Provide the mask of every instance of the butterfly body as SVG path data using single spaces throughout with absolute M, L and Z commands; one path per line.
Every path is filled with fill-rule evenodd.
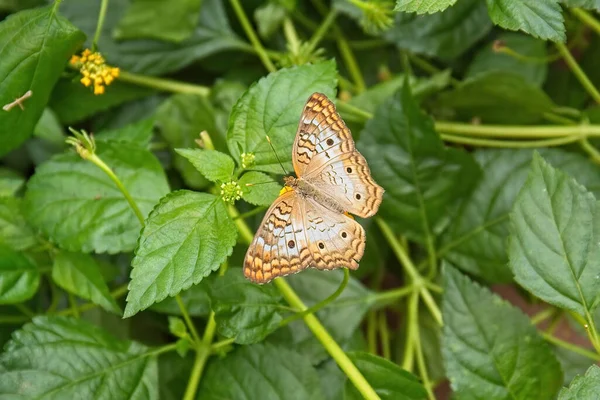
M 344 267 L 356 269 L 365 249 L 366 234 L 361 225 L 347 214 L 351 213 L 366 218 L 376 213 L 382 200 L 384 190 L 372 180 L 366 160 L 356 149 L 350 132 L 335 109 L 333 104 L 324 94 L 314 93 L 307 102 L 301 117 L 292 152 L 292 160 L 297 177 L 284 177 L 286 188 L 268 210 L 247 252 L 244 262 L 244 275 L 255 283 L 266 283 L 276 277 L 298 272 L 309 267 L 326 270 Z

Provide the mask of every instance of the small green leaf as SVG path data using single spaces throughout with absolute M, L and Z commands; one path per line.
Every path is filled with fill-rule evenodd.
M 191 347 L 191 344 L 189 339 L 185 338 L 182 338 L 176 341 L 176 350 L 180 357 L 184 358 L 188 353 Z
M 489 15 L 493 22 L 503 28 L 511 30 L 521 30 L 535 37 L 545 40 L 551 40 L 557 42 L 565 42 L 566 40 L 564 21 L 559 3 L 559 0 L 538 0 L 534 2 L 527 0 L 486 0 Z
M 410 12 L 414 12 L 418 14 L 432 14 L 438 12 L 443 11 L 447 8 L 453 6 L 458 0 L 396 0 L 396 5 L 393 11 Z
M 184 322 L 181 318 L 169 316 L 168 320 L 169 328 L 169 332 L 175 336 L 180 338 L 184 338 L 188 336 L 187 328 Z
M 73 253 L 62 251 L 55 256 L 52 271 L 52 278 L 56 284 L 65 290 L 82 298 L 89 300 L 110 312 L 121 315 L 122 312 L 115 300 L 111 295 L 108 287 L 104 280 L 98 264 L 91 255 L 80 253 Z
M 0 156 L 17 147 L 30 136 L 46 105 L 52 88 L 57 81 L 69 58 L 84 40 L 84 35 L 67 20 L 57 14 L 59 2 L 51 6 L 22 11 L 11 15 L 0 23 L 0 61 L 0 106 L 5 106 L 31 91 L 31 96 L 23 101 L 23 110 L 17 105 L 0 113 L 0 144 Z
M 600 209 L 594 195 L 562 171 L 554 169 L 535 152 L 528 178 L 516 199 L 511 216 L 511 234 L 509 246 L 509 264 L 519 284 L 536 296 L 549 303 L 575 312 L 585 317 L 595 308 L 600 300 Z
M 282 186 L 267 174 L 255 171 L 251 171 L 244 174 L 240 179 L 238 183 L 242 189 L 243 194 L 242 198 L 249 203 L 260 206 L 270 206 L 278 196 Z M 245 186 L 248 184 L 252 184 L 252 186 Z
M 182 291 L 179 295 L 189 315 L 192 316 L 201 317 L 208 316 L 211 310 L 210 307 L 210 299 L 208 293 L 208 282 L 206 278 L 198 284 L 193 285 L 188 289 Z M 175 315 L 182 315 L 181 310 L 175 298 L 169 297 L 164 300 L 151 306 L 150 309 L 160 313 Z
M 281 169 L 276 156 L 266 140 L 265 135 L 270 137 L 275 150 L 287 170 L 291 170 L 291 149 L 304 104 L 314 92 L 321 92 L 333 99 L 336 80 L 336 68 L 334 60 L 314 64 L 282 69 L 269 75 L 250 87 L 238 101 L 232 110 L 227 133 L 227 139 L 230 152 L 241 166 L 240 155 L 244 153 L 252 153 L 256 155 L 254 169 L 266 172 L 280 173 Z
M 217 359 L 210 363 L 202 380 L 198 392 L 198 398 L 205 399 L 250 399 L 273 400 L 287 399 L 292 395 L 294 400 L 319 400 L 323 399 L 320 387 L 319 378 L 316 371 L 303 355 L 295 351 L 290 347 L 276 346 L 269 344 L 256 344 L 249 346 L 239 346 L 225 358 Z
M 174 149 L 178 154 L 184 157 L 200 172 L 209 180 L 212 182 L 226 182 L 232 179 L 235 166 L 234 160 L 228 155 L 215 150 L 189 149 Z
M 600 368 L 596 365 L 592 365 L 587 371 L 584 376 L 578 376 L 574 378 L 568 388 L 562 388 L 559 393 L 558 400 L 591 400 L 600 398 Z
M 444 321 L 442 347 L 446 370 L 454 393 L 461 398 L 502 399 L 552 399 L 557 393 L 562 383 L 562 372 L 558 363 L 550 348 L 538 334 L 536 329 L 522 312 L 447 265 L 444 269 L 444 288 L 443 315 Z
M 100 131 L 96 136 L 96 140 L 122 142 L 129 142 L 141 147 L 146 147 L 150 141 L 153 135 L 154 119 L 152 118 L 147 118 L 127 125 L 121 128 Z
M 470 192 L 479 176 L 479 169 L 470 154 L 454 149 L 446 149 L 434 129 L 432 120 L 421 112 L 406 86 L 392 98 L 379 107 L 372 119 L 368 121 L 362 134 L 359 146 L 369 163 L 374 179 L 386 189 L 384 200 L 379 211 L 380 216 L 411 237 L 424 241 L 428 237 L 441 231 L 448 221 L 448 213 L 459 198 Z
M 113 37 L 118 40 L 129 39 L 141 39 L 148 38 L 177 43 L 184 41 L 192 35 L 197 24 L 202 0 L 178 0 L 166 2 L 159 0 L 135 0 L 129 6 L 113 33 Z
M 13 304 L 20 303 L 32 297 L 36 292 L 40 283 L 40 274 L 37 267 L 31 260 L 21 253 L 16 252 L 10 248 L 0 244 L 0 304 Z
M 5 245 L 17 251 L 24 250 L 32 247 L 37 243 L 37 239 L 33 231 L 25 219 L 22 209 L 22 201 L 20 198 L 6 197 L 0 197 L 0 244 Z
M 13 334 L 12 340 L 6 345 L 4 353 L 0 357 L 0 368 L 3 372 L 0 382 L 0 393 L 15 398 L 68 398 L 89 397 L 117 399 L 123 398 L 134 399 L 158 399 L 158 370 L 154 352 L 137 342 L 117 340 L 106 332 L 80 319 L 60 317 L 35 317 L 32 322 L 25 325 Z
M 264 39 L 269 39 L 281 26 L 287 14 L 286 8 L 279 4 L 272 2 L 267 2 L 267 3 L 257 8 L 254 13 L 254 18 L 258 28 L 259 35 Z
M 24 184 L 25 180 L 20 174 L 7 168 L 0 167 L 0 197 L 4 197 L 13 196 Z
M 270 333 L 279 327 L 279 323 L 282 321 L 281 310 L 281 297 L 274 285 L 257 285 L 244 278 L 241 268 L 229 268 L 224 276 L 216 278 L 210 288 L 211 306 L 215 314 L 215 320 L 218 332 L 228 338 L 235 338 L 235 342 L 241 344 L 249 344 L 261 341 Z
M 416 400 L 427 399 L 427 392 L 416 376 L 404 370 L 397 365 L 385 359 L 369 353 L 363 352 L 355 352 L 347 354 L 353 362 L 382 400 Z M 350 400 L 354 399 L 359 400 L 363 398 L 351 382 L 348 380 L 345 387 L 345 395 L 344 399 Z
M 117 253 L 134 249 L 139 235 L 140 223 L 128 202 L 115 184 L 99 167 L 71 152 L 56 156 L 39 166 L 29 182 L 25 198 L 25 213 L 30 223 L 53 241 L 66 250 L 77 252 Z M 98 142 L 97 155 L 114 171 L 139 207 L 143 215 L 147 215 L 160 198 L 169 191 L 165 175 L 158 161 L 151 152 L 133 144 L 118 142 Z
M 197 193 L 183 190 L 167 194 L 150 214 L 140 236 L 132 266 L 131 279 L 124 317 L 129 317 L 169 296 L 173 296 L 199 282 L 213 271 L 217 270 L 219 266 L 231 253 L 237 237 L 237 231 L 227 212 L 225 205 L 218 197 L 205 193 Z
M 545 92 L 526 80 L 519 74 L 502 71 L 489 71 L 463 81 L 457 88 L 452 91 L 441 94 L 438 100 L 438 105 L 454 111 L 461 118 L 465 120 L 477 118 L 486 123 L 505 123 L 509 121 L 514 124 L 521 124 L 534 123 L 542 119 L 544 113 L 550 111 L 555 105 Z

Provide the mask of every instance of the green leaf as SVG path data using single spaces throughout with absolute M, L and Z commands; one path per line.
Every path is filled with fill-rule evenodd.
M 256 163 L 253 169 L 280 174 L 281 169 L 276 156 L 264 136 L 269 136 L 277 154 L 287 170 L 291 170 L 291 149 L 304 104 L 314 92 L 321 92 L 333 99 L 337 73 L 334 60 L 314 64 L 282 69 L 269 75 L 250 87 L 238 101 L 231 112 L 227 134 L 227 139 L 230 152 L 241 166 L 240 155 L 244 153 L 254 153 Z
M 347 354 L 353 362 L 382 400 L 414 400 L 427 398 L 427 392 L 423 386 L 415 376 L 399 367 L 399 366 L 385 359 L 369 353 L 363 352 L 354 352 Z M 355 399 L 359 400 L 363 398 L 351 382 L 347 379 L 344 398 L 348 400 Z
M 34 136 L 58 145 L 64 145 L 65 136 L 63 130 L 63 128 L 56 114 L 49 108 L 45 108 L 40 119 L 38 121 L 34 129 Z
M 438 255 L 451 262 L 454 266 L 492 282 L 512 282 L 512 273 L 508 266 L 507 246 L 509 231 L 509 213 L 512 209 L 516 197 L 526 179 L 532 156 L 532 149 L 488 150 L 481 149 L 474 152 L 475 158 L 483 171 L 483 175 L 472 192 L 461 204 L 447 231 L 442 237 Z M 600 168 L 581 155 L 556 149 L 545 149 L 540 152 L 553 164 L 578 177 L 587 188 L 600 195 Z
M 279 30 L 287 14 L 286 8 L 279 4 L 272 2 L 267 2 L 267 3 L 257 8 L 254 13 L 254 18 L 258 28 L 259 35 L 264 39 L 268 39 L 278 30 Z
M 171 315 L 168 319 L 169 328 L 169 332 L 175 336 L 180 338 L 184 338 L 188 335 L 187 328 L 184 322 L 181 318 L 175 317 L 171 317 Z
M 193 35 L 180 43 L 173 43 L 148 39 L 117 41 L 112 36 L 114 30 L 127 9 L 129 2 L 125 1 L 113 2 L 107 10 L 106 16 L 98 46 L 110 64 L 114 64 L 130 72 L 153 75 L 159 75 L 180 70 L 196 61 L 226 50 L 239 50 L 246 49 L 247 45 L 234 33 L 229 24 L 223 2 L 219 0 L 203 0 Z M 92 46 L 90 40 L 94 37 L 101 0 L 91 0 L 83 2 L 76 0 L 63 0 L 60 11 L 75 25 L 84 31 L 88 36 L 88 47 Z
M 560 366 L 550 348 L 538 334 L 535 327 L 522 312 L 486 289 L 471 281 L 465 276 L 446 265 L 444 269 L 444 285 L 443 316 L 444 322 L 442 347 L 446 369 L 454 393 L 461 398 L 504 399 L 553 399 L 562 384 L 562 373 Z
M 0 197 L 5 197 L 12 196 L 24 185 L 25 179 L 18 173 L 12 170 L 5 168 L 0 167 Z
M 98 398 L 158 399 L 158 370 L 154 352 L 137 342 L 117 340 L 106 332 L 80 319 L 60 317 L 35 317 L 32 321 L 13 334 L 13 338 L 6 346 L 5 351 L 0 357 L 0 369 L 4 369 L 0 383 L 0 393 L 20 398 L 76 398 L 89 395 Z
M 524 80 L 538 87 L 542 86 L 546 78 L 548 66 L 545 62 L 532 62 L 530 58 L 542 60 L 547 57 L 546 44 L 544 41 L 519 33 L 505 32 L 499 36 L 493 43 L 488 44 L 476 54 L 466 73 L 466 78 L 472 78 L 478 75 L 491 71 L 503 71 L 517 74 L 522 76 Z M 521 59 L 514 56 L 499 52 L 494 50 L 495 43 L 499 42 L 504 46 L 529 58 Z
M 293 350 L 293 348 L 260 343 L 249 346 L 238 347 L 224 358 L 214 360 L 208 367 L 198 389 L 198 398 L 210 400 L 223 399 L 250 399 L 273 400 L 287 399 L 292 395 L 294 400 L 319 400 L 323 398 L 321 393 L 319 379 L 316 371 L 303 355 Z
M 113 37 L 119 40 L 151 38 L 170 42 L 179 43 L 190 37 L 193 33 L 198 21 L 202 0 L 178 0 L 166 2 L 159 0 L 134 0 L 128 7 L 124 15 L 113 32 Z
M 237 231 L 233 222 L 230 218 L 223 202 L 220 198 L 206 193 L 197 193 L 183 190 L 167 194 L 150 214 L 142 231 L 132 266 L 131 278 L 124 317 L 129 317 L 169 296 L 173 296 L 199 282 L 213 271 L 217 270 L 219 266 L 231 253 L 237 237 Z
M 568 7 L 577 7 L 596 10 L 600 10 L 600 0 L 561 0 L 561 3 Z
M 446 149 L 434 129 L 432 120 L 422 113 L 410 93 L 410 89 L 406 85 L 401 91 L 378 108 L 373 118 L 368 121 L 362 134 L 359 146 L 369 163 L 374 179 L 387 190 L 379 212 L 380 216 L 408 235 L 421 240 L 441 231 L 448 221 L 448 213 L 459 198 L 470 192 L 479 176 L 479 169 L 470 154 L 454 149 Z
M 509 264 L 519 284 L 536 296 L 547 302 L 572 311 L 586 317 L 600 301 L 600 214 L 598 203 L 593 194 L 562 171 L 554 169 L 536 153 L 533 158 L 529 175 L 515 202 L 511 217 L 511 234 L 509 246 Z
M 234 160 L 228 155 L 215 150 L 189 149 L 174 149 L 178 154 L 184 157 L 211 182 L 227 182 L 232 179 L 235 166 Z
M 277 197 L 282 188 L 281 184 L 280 184 L 268 175 L 255 171 L 251 171 L 244 174 L 240 179 L 238 183 L 242 189 L 243 194 L 242 198 L 249 203 L 260 206 L 270 206 Z M 246 186 L 246 184 L 253 184 L 253 186 Z
M 488 16 L 485 4 L 479 0 L 460 0 L 452 7 L 440 13 L 429 15 L 420 15 L 400 13 L 396 15 L 394 26 L 383 34 L 384 39 L 400 48 L 425 55 L 434 56 L 447 60 L 460 56 L 487 34 L 492 29 L 492 24 Z
M 447 8 L 453 6 L 458 0 L 396 0 L 396 5 L 393 11 L 410 12 L 414 12 L 418 14 L 432 14 L 438 12 L 443 11 Z
M 469 120 L 476 117 L 484 123 L 502 123 L 523 124 L 534 123 L 543 118 L 543 114 L 550 111 L 555 105 L 542 89 L 525 80 L 521 75 L 503 71 L 489 71 L 464 81 L 457 88 L 452 91 L 441 94 L 438 100 L 438 105 L 453 111 L 463 120 Z
M 127 125 L 121 128 L 100 131 L 96 136 L 96 140 L 122 142 L 128 142 L 141 147 L 146 147 L 149 143 L 152 137 L 154 124 L 155 122 L 153 118 L 147 118 Z
M 68 292 L 97 304 L 107 311 L 121 315 L 122 311 L 112 296 L 100 270 L 100 266 L 91 255 L 61 251 L 55 256 L 52 271 L 52 278 L 56 284 Z
M 37 243 L 37 239 L 33 231 L 23 216 L 22 205 L 22 201 L 20 198 L 4 197 L 0 197 L 0 244 L 5 245 L 17 251 L 24 250 L 32 247 Z
M 229 268 L 224 276 L 216 278 L 210 288 L 211 307 L 215 314 L 218 333 L 228 338 L 235 338 L 235 342 L 241 344 L 249 344 L 261 341 L 270 333 L 278 328 L 282 318 L 281 313 L 281 297 L 277 289 L 272 285 L 257 285 L 244 278 L 241 268 Z
M 11 15 L 0 23 L 0 58 L 2 62 L 0 66 L 0 105 L 4 106 L 31 91 L 31 96 L 23 102 L 23 110 L 17 106 L 0 113 L 0 143 L 0 156 L 17 147 L 30 136 L 46 105 L 52 88 L 57 81 L 71 55 L 83 42 L 85 36 L 67 20 L 56 13 L 60 3 L 56 2 L 53 6 L 22 11 Z
M 600 368 L 596 365 L 592 365 L 587 371 L 584 376 L 579 376 L 573 379 L 568 388 L 562 388 L 559 393 L 558 400 L 590 400 L 600 398 Z
M 50 239 L 66 250 L 77 252 L 117 253 L 134 249 L 139 235 L 140 223 L 128 202 L 113 182 L 99 167 L 71 152 L 57 156 L 39 166 L 29 182 L 25 198 L 25 213 L 30 223 Z M 147 215 L 160 198 L 169 190 L 165 175 L 158 161 L 152 153 L 133 144 L 118 142 L 98 142 L 97 154 L 107 165 L 113 169 L 140 209 L 143 215 Z
M 557 42 L 565 42 L 566 40 L 564 21 L 559 3 L 559 0 L 538 0 L 534 2 L 527 0 L 486 0 L 489 15 L 493 22 L 503 28 L 511 30 L 521 30 L 535 37 L 545 40 L 551 40 Z
M 210 299 L 208 293 L 208 284 L 207 280 L 203 280 L 199 284 L 193 285 L 188 289 L 181 292 L 179 295 L 187 311 L 190 316 L 201 317 L 208 316 L 211 310 L 210 307 Z M 151 306 L 150 309 L 160 313 L 175 315 L 182 315 L 181 310 L 175 298 L 169 297 L 164 300 Z
M 37 267 L 31 260 L 21 253 L 16 252 L 10 248 L 0 244 L 0 304 L 13 304 L 20 303 L 32 297 L 36 292 L 40 283 L 40 274 Z

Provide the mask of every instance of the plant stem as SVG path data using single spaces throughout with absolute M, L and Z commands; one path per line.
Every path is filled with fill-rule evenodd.
M 316 48 L 334 22 L 337 16 L 337 9 L 332 8 L 327 15 L 324 20 L 319 27 L 310 40 L 309 52 L 313 52 Z
M 203 96 L 207 96 L 210 92 L 210 88 L 204 86 L 186 83 L 174 80 L 144 75 L 136 74 L 125 71 L 120 71 L 119 77 L 118 79 L 124 82 L 130 83 L 163 91 L 176 93 L 195 94 Z
M 80 318 L 80 314 L 79 309 L 77 305 L 76 299 L 74 295 L 72 293 L 68 293 L 68 299 L 70 306 L 71 311 L 73 316 L 76 318 Z
M 562 138 L 568 136 L 577 136 L 581 137 L 592 136 L 600 136 L 600 125 L 591 125 L 583 124 L 567 126 L 541 126 L 497 125 L 477 125 L 462 123 L 439 121 L 435 123 L 435 129 L 441 133 L 456 134 L 471 136 L 505 138 L 516 138 L 520 139 L 529 138 Z
M 404 356 L 402 362 L 402 368 L 411 372 L 413 371 L 415 350 L 414 346 L 418 332 L 414 329 L 418 327 L 418 303 L 419 295 L 418 291 L 414 291 L 408 301 L 407 305 L 406 324 L 407 328 L 406 339 L 404 350 Z
M 410 294 L 415 290 L 414 286 L 410 286 L 402 287 L 386 291 L 373 294 L 371 298 L 375 304 L 382 303 L 379 305 L 384 305 L 389 303 L 395 301 L 400 298 L 406 296 Z
M 35 315 L 35 313 L 28 307 L 23 303 L 16 303 L 18 304 L 14 304 L 14 305 L 21 313 L 30 318 L 33 318 Z
M 301 45 L 301 41 L 298 37 L 296 30 L 291 19 L 286 17 L 283 21 L 283 27 L 284 35 L 288 44 L 290 51 L 294 54 L 298 54 Z
M 235 338 L 231 338 L 223 340 L 222 340 L 211 345 L 211 353 L 215 353 L 219 351 L 221 349 L 233 344 L 235 342 Z
M 600 163 L 600 153 L 595 147 L 591 145 L 587 139 L 583 139 L 579 141 L 580 145 L 585 152 L 587 152 L 595 163 Z
M 554 315 L 556 311 L 553 307 L 549 307 L 532 316 L 530 319 L 532 324 L 536 325 L 550 318 Z
M 185 305 L 180 295 L 178 293 L 175 298 L 183 317 L 187 325 L 193 339 L 196 345 L 200 344 L 201 340 Z
M 230 205 L 228 207 L 229 213 L 237 227 L 238 231 L 244 242 L 248 243 L 249 245 L 252 241 L 254 235 L 246 223 L 242 218 L 238 218 L 240 215 L 238 211 L 235 207 Z
M 94 37 L 92 43 L 92 51 L 97 51 L 97 46 L 102 30 L 108 6 L 108 0 L 102 0 L 98 16 L 98 20 Z
M 0 315 L 0 324 L 22 324 L 28 322 L 31 318 L 27 316 L 18 315 Z
M 600 355 L 598 354 L 568 342 L 564 341 L 553 336 L 545 332 L 538 332 L 544 339 L 550 343 L 586 357 L 596 361 L 600 361 Z
M 388 323 L 385 311 L 379 312 L 378 325 L 378 330 L 380 334 L 380 338 L 383 357 L 389 360 L 391 359 L 390 337 L 389 332 Z
M 373 354 L 377 354 L 377 337 L 376 339 L 377 326 L 376 311 L 372 310 L 367 314 L 367 328 L 366 332 L 367 348 L 369 353 Z
M 276 71 L 276 67 L 274 66 L 256 34 L 241 5 L 239 0 L 229 0 L 239 21 L 247 36 L 266 69 L 270 72 Z
M 594 100 L 596 103 L 600 104 L 600 94 L 593 84 L 579 65 L 565 45 L 557 42 L 555 45 L 561 54 L 563 58 L 581 84 Z
M 600 22 L 596 19 L 588 12 L 582 9 L 578 8 L 570 8 L 570 12 L 581 21 L 592 29 L 598 34 L 600 34 Z
M 124 284 L 117 288 L 111 292 L 111 296 L 116 299 L 117 299 L 125 295 L 128 291 L 128 285 Z M 90 302 L 81 305 L 77 307 L 76 311 L 80 313 L 87 311 L 99 306 L 94 303 Z M 75 310 L 70 308 L 59 311 L 55 315 L 70 315 L 75 313 Z
M 575 135 L 551 139 L 547 139 L 527 141 L 499 140 L 472 138 L 441 133 L 440 135 L 441 139 L 447 142 L 476 146 L 502 148 L 528 148 L 547 147 L 558 146 L 579 141 L 581 140 L 581 136 Z
M 196 357 L 183 399 L 186 400 L 191 400 L 195 399 L 198 385 L 207 361 L 211 354 L 211 344 L 215 333 L 216 325 L 213 311 L 211 313 L 201 342 L 198 343 L 196 350 Z
M 428 394 L 430 400 L 436 400 L 432 389 L 433 386 L 430 380 L 422 349 L 421 339 L 418 324 L 417 326 L 417 333 L 416 337 L 415 350 L 416 354 L 417 364 L 419 368 L 420 376 L 422 378 L 423 384 Z

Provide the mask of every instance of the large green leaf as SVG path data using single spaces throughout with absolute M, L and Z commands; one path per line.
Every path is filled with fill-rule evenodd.
M 535 37 L 545 40 L 550 40 L 558 42 L 565 42 L 566 40 L 564 21 L 559 3 L 559 0 L 537 0 L 533 2 L 528 0 L 486 0 L 490 17 L 494 23 L 506 29 L 513 30 L 521 30 Z
M 158 399 L 158 378 L 157 363 L 152 351 L 137 342 L 117 340 L 106 332 L 80 319 L 57 317 L 38 317 L 13 334 L 13 338 L 6 346 L 5 351 L 0 357 L 0 369 L 4 369 L 0 383 L 0 393 L 15 398 L 54 398 L 141 399 Z
M 24 101 L 22 110 L 18 105 L 7 111 L 3 110 L 0 114 L 0 156 L 5 154 L 18 146 L 30 136 L 47 103 L 51 91 L 63 70 L 70 56 L 84 40 L 84 35 L 68 21 L 57 14 L 58 2 L 51 6 L 18 12 L 12 15 L 0 23 L 0 91 L 0 105 L 5 105 L 31 91 L 31 97 Z
M 420 15 L 400 13 L 396 15 L 394 26 L 383 34 L 383 38 L 387 41 L 394 44 L 400 48 L 444 59 L 450 59 L 460 56 L 491 30 L 492 24 L 488 16 L 485 4 L 479 0 L 460 0 L 453 6 L 442 12 L 430 15 Z
M 277 154 L 284 164 L 287 170 L 291 170 L 291 149 L 304 104 L 314 92 L 320 92 L 333 98 L 336 81 L 336 69 L 334 60 L 319 63 L 279 70 L 258 81 L 238 100 L 231 113 L 227 135 L 228 144 L 230 152 L 241 166 L 240 155 L 244 153 L 255 153 L 255 165 L 251 168 L 267 172 L 280 173 L 281 169 L 276 156 L 266 140 L 265 135 L 269 136 Z
M 166 2 L 159 0 L 134 0 L 127 10 L 115 29 L 113 36 L 117 40 L 130 39 L 141 39 L 148 38 L 178 43 L 188 38 L 192 35 L 197 24 L 202 0 L 178 0 Z
M 452 91 L 441 94 L 438 100 L 438 105 L 453 111 L 461 118 L 469 120 L 475 117 L 485 123 L 502 123 L 521 124 L 534 123 L 542 119 L 544 113 L 549 111 L 555 106 L 551 99 L 540 88 L 529 82 L 521 75 L 512 72 L 500 71 L 489 71 L 475 76 L 462 82 L 460 86 Z
M 563 388 L 559 393 L 558 400 L 591 400 L 600 398 L 600 368 L 596 365 L 592 365 L 587 371 L 584 376 L 579 376 L 573 379 L 568 388 Z
M 512 273 L 508 267 L 507 240 L 509 233 L 509 213 L 513 207 L 514 201 L 526 178 L 532 156 L 532 149 L 488 150 L 482 149 L 474 152 L 475 159 L 479 164 L 483 173 L 474 190 L 461 204 L 456 215 L 452 220 L 447 230 L 442 237 L 439 255 L 461 269 L 492 282 L 508 282 L 512 280 Z M 593 164 L 584 156 L 556 149 L 545 149 L 540 152 L 554 165 L 574 175 L 590 190 L 600 196 L 600 168 Z
M 6 197 L 0 197 L 0 244 L 10 247 L 17 251 L 27 249 L 33 246 L 37 243 L 37 239 L 33 231 L 23 216 L 22 205 L 22 201 L 20 198 Z
M 383 202 L 378 214 L 404 233 L 421 240 L 440 231 L 448 221 L 448 213 L 458 200 L 472 189 L 480 173 L 477 165 L 469 154 L 455 149 L 446 149 L 434 129 L 432 120 L 423 114 L 412 97 L 409 89 L 406 85 L 394 97 L 379 107 L 373 118 L 367 122 L 359 143 L 359 147 L 369 162 L 373 176 L 386 190 Z
M 121 315 L 121 310 L 115 300 L 110 294 L 109 289 L 102 275 L 99 265 L 92 256 L 86 254 L 61 251 L 55 256 L 52 271 L 52 278 L 56 284 L 65 290 L 82 298 L 89 300 L 110 312 Z
M 132 266 L 131 279 L 124 316 L 129 317 L 157 302 L 161 301 L 168 296 L 173 296 L 199 282 L 213 271 L 231 254 L 237 235 L 237 229 L 227 213 L 225 205 L 220 198 L 206 193 L 196 193 L 183 190 L 166 195 L 150 214 L 142 231 Z
M 273 285 L 257 285 L 244 278 L 241 268 L 229 268 L 224 276 L 216 278 L 210 287 L 211 307 L 215 314 L 215 320 L 217 324 L 217 329 L 220 334 L 228 338 L 235 338 L 235 343 L 246 344 L 254 343 L 262 340 L 270 333 L 279 327 L 279 324 L 282 320 L 281 296 Z
M 235 166 L 234 160 L 228 155 L 215 150 L 189 149 L 174 149 L 178 154 L 184 157 L 200 172 L 209 180 L 213 182 L 227 182 L 232 179 Z
M 40 281 L 40 274 L 37 266 L 27 257 L 21 253 L 17 253 L 12 249 L 0 244 L 0 304 L 13 304 L 22 302 L 32 297 L 37 291 Z
M 509 248 L 510 266 L 518 283 L 536 296 L 550 303 L 575 312 L 586 317 L 600 300 L 600 226 L 600 207 L 593 194 L 565 173 L 552 167 L 536 153 L 533 158 L 529 175 L 515 202 L 511 217 L 511 234 Z
M 460 398 L 541 400 L 554 398 L 560 388 L 562 380 L 562 371 L 548 344 L 538 335 L 536 329 L 522 312 L 447 265 L 444 269 L 444 290 L 443 311 L 444 325 L 442 342 L 445 366 L 454 393 Z
M 292 398 L 296 400 L 319 400 L 323 398 L 321 393 L 319 379 L 316 371 L 303 355 L 288 346 L 275 346 L 271 344 L 256 344 L 249 346 L 238 347 L 224 358 L 214 360 L 208 367 L 198 389 L 198 398 L 207 400 L 230 399 L 249 399 L 276 400 Z
M 394 9 L 395 11 L 408 12 L 415 12 L 418 14 L 430 14 L 442 11 L 449 7 L 453 6 L 458 0 L 396 0 L 396 5 Z
M 180 43 L 172 43 L 148 39 L 117 41 L 113 38 L 113 31 L 129 5 L 130 0 L 114 1 L 107 10 L 106 16 L 98 46 L 109 63 L 114 64 L 128 71 L 133 72 L 154 75 L 158 75 L 176 71 L 200 59 L 225 50 L 238 50 L 247 47 L 246 43 L 240 40 L 232 30 L 229 25 L 224 7 L 224 3 L 220 0 L 203 0 L 200 11 L 200 15 L 192 36 Z M 83 2 L 76 0 L 64 0 L 60 10 L 72 23 L 84 31 L 90 39 L 94 36 L 101 0 L 91 0 Z
M 25 207 L 26 214 L 31 224 L 64 249 L 77 252 L 115 253 L 134 250 L 141 226 L 130 205 L 111 179 L 98 167 L 90 162 L 82 159 L 76 154 L 70 153 L 57 156 L 39 166 L 28 184 Z M 97 154 L 108 166 L 112 168 L 145 216 L 165 193 L 169 190 L 165 175 L 158 161 L 152 153 L 134 144 L 117 142 L 99 142 Z

